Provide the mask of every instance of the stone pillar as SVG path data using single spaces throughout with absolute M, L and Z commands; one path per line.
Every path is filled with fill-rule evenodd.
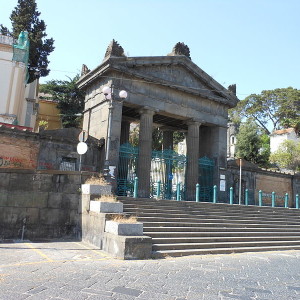
M 166 197 L 167 197 L 171 198 L 172 194 L 172 179 L 174 178 L 169 176 L 173 174 L 172 173 L 173 165 L 171 160 L 165 160 L 165 170 L 164 186 L 165 190 L 164 192 Z M 162 129 L 163 131 L 163 141 L 162 150 L 173 150 L 173 131 L 172 131 L 168 129 Z
M 165 150 L 173 150 L 173 131 L 169 130 L 163 129 L 163 142 L 162 149 Z
M 152 135 L 153 119 L 154 111 L 149 109 L 144 108 L 140 110 L 140 121 L 139 144 L 139 153 L 138 162 L 137 175 L 139 180 L 138 191 L 138 197 L 142 197 L 146 198 L 149 197 L 150 191 L 150 175 L 152 152 Z
M 187 123 L 188 127 L 187 140 L 187 158 L 186 181 L 186 200 L 195 200 L 196 185 L 198 182 L 199 171 L 198 173 L 199 166 L 198 164 L 199 152 L 199 131 L 200 123 L 198 122 L 191 121 Z
M 121 132 L 120 141 L 120 145 L 127 143 L 129 143 L 130 126 L 130 121 L 126 120 L 122 120 L 121 125 Z

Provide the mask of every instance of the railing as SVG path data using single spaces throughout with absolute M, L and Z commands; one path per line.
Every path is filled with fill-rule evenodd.
M 288 193 L 283 196 L 278 195 L 274 192 L 270 193 L 265 193 L 259 189 L 258 194 L 258 206 L 270 206 L 270 205 L 263 205 L 268 203 L 262 198 L 269 198 L 271 199 L 271 207 L 282 207 L 289 208 L 289 201 L 290 197 Z M 182 188 L 180 183 L 177 183 L 176 188 L 176 201 L 183 201 L 182 192 Z M 160 199 L 162 195 L 161 192 L 161 183 L 159 180 L 156 184 L 156 195 L 154 195 L 155 198 Z M 201 193 L 200 184 L 196 184 L 196 190 L 195 201 L 200 203 Z M 138 178 L 135 176 L 134 183 L 133 197 L 137 199 L 138 191 Z M 213 196 L 212 203 L 218 203 L 218 198 L 217 187 L 215 184 L 213 187 Z M 232 186 L 229 190 L 229 204 L 234 205 L 234 191 Z M 245 191 L 245 198 L 244 206 L 249 206 L 249 191 L 247 188 Z M 295 194 L 295 208 L 299 210 L 299 194 Z M 278 199 L 282 200 L 281 203 L 278 203 Z M 277 205 L 282 203 L 284 205 Z M 175 197 L 172 199 L 175 200 Z

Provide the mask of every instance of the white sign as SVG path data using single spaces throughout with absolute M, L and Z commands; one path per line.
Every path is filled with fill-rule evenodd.
M 220 191 L 226 191 L 226 181 L 222 179 L 221 181 L 220 179 Z
M 220 179 L 224 179 L 225 181 L 225 175 L 224 174 L 220 174 Z
M 79 142 L 77 145 L 77 151 L 79 155 L 82 155 L 86 153 L 88 149 L 88 148 L 87 144 L 83 142 Z

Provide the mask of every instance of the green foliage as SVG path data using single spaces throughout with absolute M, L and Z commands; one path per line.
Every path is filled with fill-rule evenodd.
M 155 128 L 152 133 L 152 139 L 153 143 L 152 146 L 153 150 L 160 151 L 162 150 L 163 138 L 163 131 L 158 128 Z M 139 142 L 139 123 L 136 127 L 135 126 L 131 132 L 130 131 L 129 141 L 133 146 L 137 147 Z M 173 134 L 173 145 L 177 145 L 180 142 L 184 140 L 185 136 L 184 132 L 174 131 Z
M 246 160 L 253 163 L 257 164 L 262 167 L 267 167 L 269 163 L 268 162 L 269 157 L 270 153 L 269 138 L 266 134 L 261 134 L 259 128 L 256 123 L 251 120 L 241 124 L 239 132 L 237 135 L 237 156 Z
M 280 168 L 285 169 L 287 169 L 295 171 L 300 171 L 300 142 L 296 142 L 291 140 L 285 140 L 279 147 L 279 149 L 270 155 L 270 161 L 273 163 L 277 164 Z
M 300 126 L 300 90 L 294 89 L 291 87 L 285 88 L 271 90 L 263 90 L 260 95 L 254 94 L 247 97 L 243 100 L 239 102 L 236 108 L 230 110 L 229 115 L 230 119 L 234 122 L 240 120 L 242 118 L 251 119 L 255 121 L 257 125 L 261 127 L 268 135 L 273 131 L 278 129 L 291 127 L 296 128 Z M 269 130 L 270 123 L 273 127 Z
M 17 39 L 21 31 L 27 31 L 29 35 L 30 44 L 29 53 L 29 83 L 33 81 L 37 78 L 47 76 L 50 71 L 48 67 L 49 62 L 47 58 L 50 53 L 54 50 L 54 41 L 52 38 L 48 39 L 44 39 L 47 35 L 45 31 L 46 30 L 46 26 L 44 21 L 39 19 L 40 13 L 37 9 L 37 5 L 35 0 L 18 0 L 18 4 L 12 12 L 10 18 L 12 25 L 12 31 L 0 24 L 0 33 L 6 35 L 10 35 L 16 39 Z
M 53 80 L 49 81 L 45 84 L 40 87 L 40 92 L 51 94 L 53 100 L 58 102 L 57 106 L 61 113 L 61 117 L 62 123 L 64 128 L 73 127 L 79 127 L 82 117 L 80 114 L 82 114 L 84 107 L 84 93 L 78 89 L 76 83 L 79 78 L 79 74 L 72 79 L 70 77 L 69 80 Z

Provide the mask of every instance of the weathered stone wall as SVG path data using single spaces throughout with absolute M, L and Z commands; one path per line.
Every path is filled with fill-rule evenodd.
M 276 192 L 276 206 L 284 206 L 284 197 L 287 192 L 289 196 L 289 207 L 295 207 L 295 198 L 296 194 L 300 194 L 300 174 L 294 174 L 294 175 L 285 173 L 277 172 L 261 169 L 254 165 L 243 161 L 242 166 L 242 203 L 244 203 L 245 197 L 245 189 L 248 189 L 249 193 L 249 204 L 254 204 L 258 205 L 258 193 L 260 189 L 263 193 L 263 205 L 271 205 L 271 196 L 272 192 Z M 229 191 L 230 187 L 234 187 L 234 195 L 235 203 L 237 203 L 239 186 L 240 168 L 239 170 L 238 160 L 233 160 L 228 163 L 227 178 L 227 194 L 229 200 Z
M 80 232 L 79 206 L 81 197 L 80 188 L 81 184 L 91 173 L 84 172 L 82 176 L 77 172 L 59 171 L 48 171 L 0 169 L 0 239 L 20 239 L 22 234 L 22 228 L 25 224 L 25 230 L 24 239 L 56 238 L 57 237 L 78 237 Z

